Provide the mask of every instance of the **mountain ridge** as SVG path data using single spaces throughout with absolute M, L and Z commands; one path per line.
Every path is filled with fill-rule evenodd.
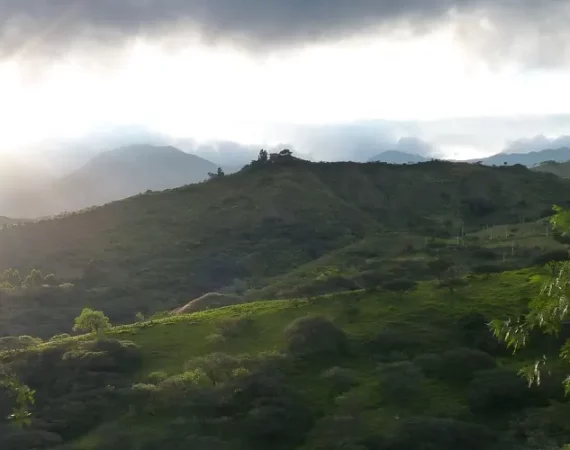
M 103 204 L 135 195 L 148 190 L 163 190 L 203 181 L 208 178 L 208 172 L 214 172 L 218 169 L 216 165 L 198 156 L 189 154 L 170 146 L 138 145 L 130 145 L 97 154 L 85 164 L 71 173 L 33 186 L 29 188 L 21 187 L 8 192 L 0 202 L 0 214 L 13 217 L 41 217 Z

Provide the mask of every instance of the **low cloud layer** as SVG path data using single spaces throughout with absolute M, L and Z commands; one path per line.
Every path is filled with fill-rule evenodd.
M 153 40 L 184 35 L 198 35 L 208 42 L 235 42 L 252 49 L 269 49 L 293 46 L 309 42 L 334 40 L 361 33 L 380 31 L 406 25 L 413 31 L 422 32 L 450 22 L 460 24 L 456 31 L 471 45 L 489 53 L 489 57 L 502 57 L 509 54 L 536 64 L 552 63 L 555 55 L 560 59 L 565 43 L 569 4 L 566 0 L 442 0 L 225 0 L 3 0 L 0 5 L 0 56 L 20 55 L 26 57 L 41 55 L 56 58 L 66 51 L 93 49 L 105 50 L 120 47 L 134 37 L 141 36 Z M 526 47 L 520 48 L 520 43 L 527 43 Z
M 503 152 L 506 153 L 526 153 L 548 149 L 570 148 L 570 136 L 566 135 L 555 138 L 549 138 L 543 135 L 539 135 L 534 137 L 525 139 L 518 139 L 509 143 Z

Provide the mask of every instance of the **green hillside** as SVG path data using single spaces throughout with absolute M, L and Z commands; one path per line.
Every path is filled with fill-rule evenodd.
M 17 269 L 23 282 L 32 269 L 39 269 L 43 275 L 52 274 L 48 289 L 39 281 L 24 289 L 2 290 L 0 334 L 34 334 L 44 337 L 67 331 L 72 320 L 85 305 L 104 310 L 114 322 L 132 323 L 137 312 L 147 315 L 180 307 L 203 294 L 219 291 L 253 300 L 303 294 L 302 290 L 278 287 L 278 283 L 301 272 L 310 278 L 314 267 L 340 269 L 359 286 L 368 286 L 360 280 L 389 260 L 392 271 L 383 269 L 385 278 L 417 273 L 417 265 L 438 257 L 438 252 L 451 252 L 457 236 L 463 232 L 461 243 L 470 247 L 459 252 L 459 259 L 464 259 L 479 246 L 498 245 L 493 241 L 468 239 L 470 234 L 500 224 L 512 224 L 514 228 L 550 214 L 552 203 L 566 205 L 570 199 L 569 182 L 517 167 L 491 167 L 435 161 L 404 167 L 379 163 L 311 163 L 291 158 L 282 158 L 274 163 L 254 164 L 237 173 L 179 189 L 145 194 L 90 210 L 0 230 L 0 270 Z M 523 267 L 555 242 L 542 239 L 540 227 L 537 244 L 519 254 L 506 246 L 486 255 L 491 262 L 514 260 L 510 268 Z M 383 242 L 388 233 L 400 233 L 390 242 L 391 250 Z M 318 294 L 340 289 L 308 286 Z M 353 267 L 343 267 L 352 252 Z M 419 279 L 434 278 L 424 270 Z M 481 259 L 469 265 L 484 265 L 485 255 Z
M 436 162 L 402 166 L 374 163 L 309 163 L 284 156 L 272 162 L 258 162 L 231 176 L 220 176 L 202 184 L 138 196 L 95 209 L 0 229 L 0 364 L 0 448 L 12 450 L 266 450 L 559 450 L 570 441 L 569 407 L 562 383 L 570 369 L 556 356 L 570 331 L 563 323 L 561 335 L 531 334 L 527 348 L 513 356 L 489 331 L 489 320 L 521 316 L 557 267 L 553 262 L 568 260 L 570 238 L 553 230 L 546 218 L 552 214 L 552 204 L 570 205 L 570 181 L 518 167 L 494 167 Z M 540 385 L 530 387 L 517 371 L 547 356 Z
M 570 178 L 570 162 L 545 161 L 539 165 L 531 169 L 534 171 L 547 173 L 551 173 L 562 178 Z
M 471 276 L 455 291 L 443 290 L 434 282 L 421 283 L 414 291 L 403 293 L 357 291 L 298 301 L 265 301 L 109 329 L 104 339 L 93 341 L 95 335 L 60 339 L 20 352 L 3 354 L 3 362 L 10 365 L 37 394 L 30 427 L 0 434 L 0 443 L 22 449 L 31 443 L 46 448 L 92 450 L 125 449 L 243 448 L 326 449 L 356 448 L 373 449 L 531 449 L 535 443 L 554 445 L 570 437 L 570 431 L 558 424 L 570 409 L 563 401 L 561 377 L 555 369 L 538 388 L 529 389 L 516 372 L 521 364 L 553 346 L 549 340 L 538 341 L 536 347 L 513 359 L 490 335 L 485 323 L 489 318 L 519 312 L 541 286 L 532 269 L 493 275 Z M 558 430 L 553 436 L 546 432 L 550 428 Z

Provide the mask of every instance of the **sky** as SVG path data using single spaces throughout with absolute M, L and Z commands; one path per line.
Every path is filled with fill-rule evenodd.
M 401 149 L 459 158 L 479 157 L 506 149 L 539 149 L 570 133 L 570 27 L 570 0 L 329 0 L 189 0 L 1 0 L 0 7 L 0 151 L 5 154 L 63 139 L 79 139 L 101 126 L 139 126 L 174 138 L 204 141 L 229 141 L 245 144 L 273 145 L 285 142 L 320 159 L 364 158 L 384 149 Z

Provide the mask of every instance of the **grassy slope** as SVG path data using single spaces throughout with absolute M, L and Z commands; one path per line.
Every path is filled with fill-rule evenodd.
M 420 283 L 418 289 L 403 296 L 387 292 L 371 293 L 360 291 L 323 296 L 312 301 L 300 300 L 262 301 L 191 314 L 171 317 L 154 321 L 116 327 L 110 335 L 133 341 L 141 346 L 145 354 L 145 363 L 141 377 L 155 370 L 178 371 L 190 357 L 219 351 L 221 346 L 224 352 L 235 354 L 284 349 L 283 330 L 295 318 L 309 314 L 322 314 L 331 318 L 351 335 L 361 337 L 372 336 L 381 329 L 390 325 L 407 326 L 432 342 L 445 347 L 454 330 L 446 327 L 462 315 L 472 312 L 478 312 L 493 317 L 511 313 L 526 303 L 539 287 L 534 277 L 536 269 L 524 269 L 518 271 L 486 276 L 471 276 L 467 285 L 458 289 L 452 294 L 446 290 L 438 288 L 434 282 Z M 222 344 L 212 344 L 205 338 L 216 331 L 216 324 L 227 317 L 252 317 L 256 324 L 254 333 Z M 346 316 L 346 306 L 352 304 L 358 306 L 359 314 L 353 321 Z M 451 335 L 442 334 L 445 328 Z
M 456 323 L 460 317 L 476 312 L 492 317 L 513 313 L 523 307 L 527 298 L 539 289 L 532 270 L 521 270 L 492 276 L 471 277 L 468 285 L 453 294 L 438 288 L 431 282 L 421 283 L 416 291 L 402 296 L 386 293 L 355 292 L 325 296 L 311 301 L 282 301 L 258 302 L 115 328 L 110 332 L 110 336 L 134 341 L 142 348 L 145 363 L 136 378 L 143 382 L 147 375 L 156 371 L 165 371 L 170 374 L 180 373 L 184 363 L 191 358 L 219 351 L 234 355 L 255 355 L 263 351 L 283 350 L 285 346 L 283 329 L 294 319 L 309 314 L 326 315 L 356 339 L 372 338 L 382 329 L 401 329 L 425 346 L 425 352 L 436 352 L 461 346 Z M 339 363 L 356 370 L 361 385 L 350 393 L 351 397 L 358 397 L 367 405 L 364 412 L 369 428 L 389 431 L 398 424 L 394 419 L 395 415 L 405 417 L 408 413 L 387 407 L 378 409 L 377 403 L 382 401 L 378 396 L 375 370 L 376 362 L 358 358 Z M 427 398 L 422 414 L 451 416 L 466 412 L 465 393 L 453 389 L 441 382 L 431 380 L 423 387 Z M 333 414 L 338 405 L 330 399 L 326 386 L 321 385 L 317 374 L 308 369 L 298 375 L 297 383 L 308 397 L 328 414 Z M 212 343 L 205 337 L 217 331 L 217 325 L 224 320 L 237 317 L 248 317 L 254 320 L 254 328 L 245 334 L 219 343 Z M 77 442 L 79 449 L 89 449 L 98 439 L 99 431 L 95 430 Z M 141 424 L 125 420 L 129 427 L 144 429 L 161 428 L 161 417 L 155 417 L 152 421 Z M 351 318 L 346 313 L 348 305 L 357 305 L 359 315 Z M 517 364 L 506 359 L 504 364 Z
M 420 243 L 424 236 L 454 236 L 464 225 L 467 232 L 479 230 L 481 226 L 537 219 L 547 213 L 553 203 L 567 204 L 570 200 L 567 181 L 515 167 L 496 168 L 443 162 L 433 162 L 409 166 L 377 164 L 291 162 L 250 169 L 205 183 L 168 191 L 138 196 L 91 210 L 0 231 L 0 269 L 14 267 L 26 272 L 35 267 L 76 284 L 75 291 L 59 295 L 34 294 L 32 298 L 0 301 L 11 332 L 24 332 L 32 323 L 41 324 L 43 336 L 53 332 L 52 301 L 57 301 L 61 321 L 67 328 L 82 306 L 89 305 L 106 311 L 114 321 L 131 322 L 137 311 L 150 312 L 178 307 L 201 294 L 233 285 L 236 279 L 253 293 L 304 264 L 337 264 L 354 248 L 376 239 L 373 257 L 381 263 L 384 244 L 376 233 L 393 230 L 410 232 Z M 88 281 L 85 277 L 91 260 L 94 268 Z

